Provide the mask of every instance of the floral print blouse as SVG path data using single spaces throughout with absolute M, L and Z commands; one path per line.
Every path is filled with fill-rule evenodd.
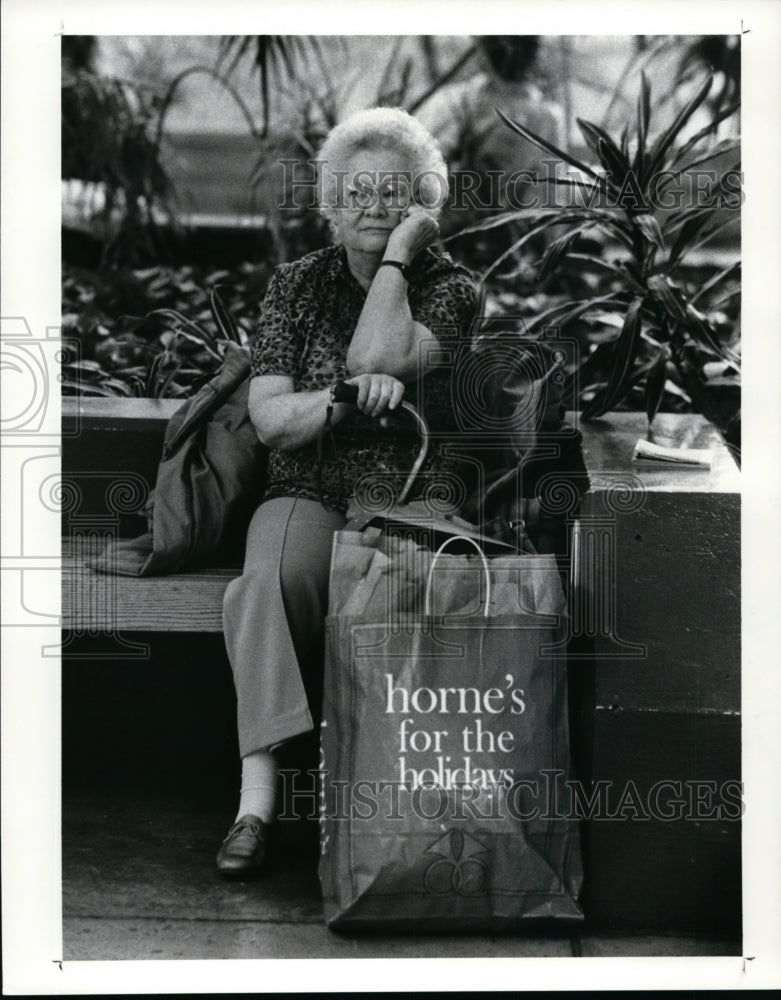
M 252 376 L 283 375 L 292 377 L 296 391 L 317 391 L 351 376 L 346 365 L 347 350 L 367 295 L 348 269 L 345 248 L 336 246 L 311 253 L 297 261 L 279 266 L 273 274 L 263 305 L 258 334 L 251 347 Z M 429 328 L 440 343 L 438 365 L 421 380 L 407 385 L 405 398 L 424 414 L 431 430 L 430 452 L 408 499 L 432 498 L 446 506 L 451 501 L 457 506 L 467 490 L 468 465 L 458 455 L 456 370 L 458 357 L 469 348 L 470 327 L 477 305 L 477 290 L 470 273 L 447 254 L 426 250 L 414 260 L 407 293 L 413 319 Z M 344 510 L 355 494 L 361 503 L 386 505 L 388 495 L 399 495 L 421 445 L 417 428 L 410 415 L 397 410 L 389 429 L 356 410 L 333 428 L 333 438 L 324 437 L 321 463 L 317 457 L 317 441 L 295 450 L 270 450 L 265 498 L 298 497 L 319 500 L 330 507 Z

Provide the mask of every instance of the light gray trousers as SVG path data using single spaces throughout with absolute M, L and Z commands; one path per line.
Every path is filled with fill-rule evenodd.
M 314 728 L 313 712 L 318 715 L 322 689 L 324 620 L 327 612 L 329 572 L 333 533 L 346 525 L 342 513 L 327 511 L 319 502 L 285 497 L 263 503 L 254 514 L 249 528 L 243 573 L 227 586 L 223 608 L 224 634 L 236 690 L 239 743 L 241 757 L 261 748 L 278 744 Z

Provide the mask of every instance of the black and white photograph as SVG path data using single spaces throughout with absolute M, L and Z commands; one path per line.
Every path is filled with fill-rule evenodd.
M 3 565 L 3 878 L 6 987 L 11 993 L 602 988 L 761 988 L 779 984 L 778 927 L 777 646 L 779 136 L 778 4 L 508 4 L 226 4 L 222 13 L 175 2 L 108 11 L 77 1 L 3 6 L 2 337 Z

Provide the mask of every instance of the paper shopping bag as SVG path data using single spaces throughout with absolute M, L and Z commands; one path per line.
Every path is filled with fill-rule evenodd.
M 488 561 L 460 555 L 442 556 L 434 575 L 434 558 L 418 553 L 425 570 L 417 574 L 415 560 L 407 560 L 403 587 L 391 586 L 386 594 L 415 593 L 422 610 L 378 615 L 377 585 L 364 549 L 374 547 L 385 570 L 394 561 L 388 545 L 375 539 L 367 545 L 336 536 L 333 562 L 352 612 L 329 614 L 321 752 L 321 856 L 319 870 L 327 922 L 336 929 L 378 924 L 439 930 L 508 928 L 533 920 L 578 920 L 582 869 L 576 821 L 556 810 L 556 790 L 570 775 L 566 680 L 562 641 L 564 603 L 555 563 L 548 557 L 520 556 Z M 347 567 L 353 556 L 360 567 L 349 594 Z M 362 611 L 360 595 L 370 596 Z

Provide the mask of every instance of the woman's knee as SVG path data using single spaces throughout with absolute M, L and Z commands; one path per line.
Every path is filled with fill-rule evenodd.
M 232 623 L 245 621 L 248 612 L 255 618 L 255 613 L 259 614 L 274 598 L 274 590 L 275 586 L 273 577 L 267 573 L 255 571 L 248 573 L 246 572 L 229 582 L 223 597 L 223 618 L 226 628 Z M 277 580 L 276 588 L 278 591 L 279 585 Z
M 279 568 L 279 585 L 286 602 L 295 602 L 303 599 L 308 603 L 315 599 L 322 604 L 326 604 L 330 563 L 330 539 L 328 546 L 314 546 L 310 548 L 303 546 L 286 546 Z
M 310 605 L 313 597 L 322 602 L 327 593 L 330 558 L 330 550 L 305 549 L 299 546 L 286 546 L 278 559 L 263 558 L 245 566 L 243 574 L 229 583 L 224 595 L 224 607 L 251 604 L 261 609 L 272 604 L 281 597 L 289 605 L 303 600 Z
M 333 532 L 344 525 L 344 518 L 334 512 L 324 512 L 320 505 L 291 498 L 269 502 L 258 509 L 250 527 L 244 569 L 241 577 L 231 583 L 226 593 L 226 605 L 235 602 L 265 604 L 281 597 L 289 609 L 299 604 L 313 612 L 326 606 Z

